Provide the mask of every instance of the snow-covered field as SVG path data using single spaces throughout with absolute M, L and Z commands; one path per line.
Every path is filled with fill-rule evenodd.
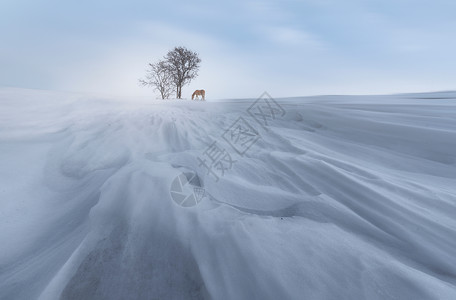
M 0 299 L 351 299 L 456 299 L 456 92 L 383 96 L 331 96 L 276 99 L 283 110 L 263 128 L 247 111 L 255 99 L 196 102 L 187 100 L 107 99 L 65 93 L 2 88 L 0 92 Z M 205 197 L 195 206 L 179 205 L 172 197 L 173 182 L 180 174 L 194 176 L 192 183 L 202 188 Z M 232 124 L 240 117 L 258 132 L 257 140 L 240 156 L 228 142 L 250 144 L 246 137 L 233 141 Z M 222 150 L 224 163 L 231 163 L 223 175 L 215 168 L 209 173 L 199 160 L 212 153 L 208 148 L 214 140 Z

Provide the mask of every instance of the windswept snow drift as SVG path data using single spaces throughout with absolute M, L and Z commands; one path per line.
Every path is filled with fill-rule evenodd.
M 255 99 L 220 101 L 216 102 L 115 100 L 93 98 L 70 94 L 3 88 L 0 92 L 0 299 L 353 299 L 456 299 L 456 93 L 436 93 L 392 96 L 320 97 L 277 99 L 286 112 L 263 129 L 246 111 Z M 181 172 L 194 173 L 208 195 L 196 206 L 182 207 L 172 200 L 169 187 Z M 261 138 L 241 157 L 220 137 L 239 116 L 255 127 Z M 236 161 L 218 182 L 197 161 L 213 141 L 219 141 Z

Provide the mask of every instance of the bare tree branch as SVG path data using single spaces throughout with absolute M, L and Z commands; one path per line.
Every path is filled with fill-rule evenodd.
M 191 51 L 184 47 L 176 47 L 171 51 L 169 51 L 165 57 L 166 65 L 172 77 L 172 80 L 176 88 L 177 98 L 181 100 L 182 87 L 187 84 L 198 75 L 198 72 L 201 60 L 196 52 Z
M 151 86 L 160 93 L 162 99 L 168 99 L 171 93 L 175 91 L 173 79 L 172 75 L 169 70 L 169 68 L 166 61 L 160 61 L 153 64 L 149 64 L 149 68 L 146 72 L 145 79 L 139 79 L 139 84 L 143 86 Z

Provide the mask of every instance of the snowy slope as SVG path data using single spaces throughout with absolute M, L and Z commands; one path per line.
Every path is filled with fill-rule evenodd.
M 277 99 L 284 112 L 263 127 L 247 112 L 255 99 L 209 101 L 204 102 L 133 99 L 104 99 L 73 94 L 3 88 L 0 94 L 0 299 L 367 299 L 456 299 L 456 93 L 407 94 L 392 96 L 331 96 Z M 175 202 L 170 192 L 176 179 L 182 173 L 194 176 L 206 194 L 196 206 L 184 207 Z M 260 134 L 258 139 L 241 157 L 222 136 L 240 116 Z M 236 161 L 218 181 L 200 165 L 199 160 L 214 140 Z

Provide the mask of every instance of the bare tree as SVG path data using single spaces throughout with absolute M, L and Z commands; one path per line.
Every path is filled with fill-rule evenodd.
M 184 47 L 175 47 L 173 50 L 169 51 L 165 57 L 167 67 L 172 77 L 172 80 L 175 86 L 176 95 L 178 99 L 181 99 L 182 93 L 182 87 L 187 84 L 198 75 L 198 72 L 200 65 L 201 60 L 196 52 L 191 51 Z
M 153 64 L 149 64 L 149 68 L 146 73 L 145 79 L 140 79 L 139 82 L 142 86 L 151 86 L 161 94 L 162 99 L 167 99 L 175 89 L 174 84 L 173 77 L 168 66 L 166 61 L 160 61 Z

